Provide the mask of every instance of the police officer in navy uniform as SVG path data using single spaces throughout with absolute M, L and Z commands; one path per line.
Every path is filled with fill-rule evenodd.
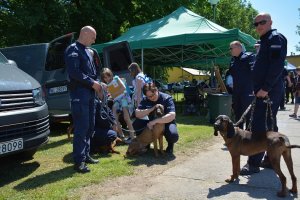
M 94 28 L 90 26 L 86 26 L 81 29 L 78 40 L 67 48 L 65 52 L 65 61 L 69 78 L 69 87 L 70 93 L 71 111 L 74 128 L 73 149 L 74 169 L 82 174 L 90 171 L 86 164 L 87 162 L 92 164 L 100 162 L 90 157 L 90 139 L 94 133 L 95 115 L 95 98 L 97 94 L 100 94 L 102 88 L 97 80 L 97 71 L 91 51 L 88 47 L 95 42 L 96 36 L 96 32 Z
M 229 70 L 233 78 L 233 90 L 232 94 L 233 104 L 233 108 L 235 116 L 235 120 L 238 121 L 247 108 L 251 103 L 253 99 L 253 85 L 251 75 L 250 77 L 252 66 L 253 66 L 255 57 L 253 53 L 248 52 L 244 52 L 242 44 L 238 41 L 234 41 L 230 43 L 230 50 L 232 57 Z M 246 118 L 246 125 L 248 125 L 250 115 L 248 114 Z M 239 124 L 239 126 L 243 130 L 243 123 Z
M 283 91 L 283 74 L 284 64 L 287 52 L 287 39 L 282 34 L 278 33 L 276 29 L 272 29 L 272 20 L 270 15 L 266 13 L 261 13 L 256 16 L 254 20 L 254 25 L 260 37 L 260 48 L 256 58 L 252 73 L 254 88 L 254 92 L 257 98 L 256 104 L 253 116 L 252 129 L 253 134 L 265 134 L 267 130 L 266 129 L 270 130 L 274 127 L 273 131 L 278 131 L 276 116 L 278 111 Z M 248 161 L 241 171 L 241 175 L 248 175 L 260 172 L 259 166 L 261 166 L 261 161 L 264 155 L 264 152 L 249 157 Z M 265 97 L 269 97 L 272 103 L 271 108 L 274 120 L 272 121 L 269 113 L 266 121 L 266 117 L 267 105 L 265 101 Z M 269 160 L 265 157 L 264 162 Z

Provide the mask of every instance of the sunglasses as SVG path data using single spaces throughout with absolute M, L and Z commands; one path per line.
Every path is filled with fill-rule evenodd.
M 254 22 L 253 24 L 256 28 L 258 25 L 265 25 L 267 22 L 267 20 L 262 20 L 258 22 Z

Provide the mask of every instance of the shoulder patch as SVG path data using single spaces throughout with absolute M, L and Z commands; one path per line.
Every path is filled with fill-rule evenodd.
M 273 49 L 281 48 L 281 45 L 271 45 L 270 47 Z
M 78 57 L 78 53 L 74 52 L 73 51 L 72 53 L 68 55 L 71 57 Z

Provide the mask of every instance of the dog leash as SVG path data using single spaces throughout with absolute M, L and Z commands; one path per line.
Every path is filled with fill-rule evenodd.
M 252 107 L 251 114 L 253 117 L 253 113 L 256 102 L 256 96 L 253 100 L 242 115 L 240 119 L 239 118 L 238 122 L 237 122 L 233 125 L 236 126 L 236 127 L 245 121 L 246 117 L 246 116 Z
M 104 109 L 105 107 L 108 108 L 108 101 L 106 89 L 105 91 L 101 85 L 102 89 L 103 97 L 103 101 L 100 100 L 98 96 L 97 95 L 97 100 L 99 101 L 101 106 L 100 111 L 100 115 L 103 120 L 108 119 L 111 123 L 115 124 L 115 122 L 109 115 L 108 111 Z M 126 129 L 121 127 L 122 130 L 124 131 L 136 133 L 135 132 L 143 131 L 146 127 L 140 128 L 142 129 L 132 131 L 128 129 Z
M 267 106 L 265 116 L 265 125 L 266 131 L 271 131 L 275 130 L 274 129 L 274 119 L 272 110 L 272 106 L 273 102 L 271 100 L 269 96 L 268 96 L 262 101 L 267 104 Z M 256 103 L 257 97 L 255 97 L 252 102 L 251 105 L 252 106 L 250 118 L 249 123 L 247 129 L 248 130 L 252 132 L 252 125 L 253 119 L 254 109 L 256 105 Z M 270 116 L 272 124 L 271 125 L 271 129 L 269 130 L 268 127 L 268 113 Z M 243 113 L 244 118 L 246 116 L 247 112 L 244 117 L 244 115 Z
M 274 120 L 272 111 L 271 107 L 273 103 L 268 96 L 267 97 L 264 101 L 265 104 L 266 102 L 267 106 L 267 107 L 265 115 L 265 125 L 266 131 L 272 131 L 274 130 Z M 268 130 L 268 123 L 267 125 L 268 119 L 268 112 L 269 114 L 271 119 L 272 125 L 271 123 L 271 128 L 272 129 Z

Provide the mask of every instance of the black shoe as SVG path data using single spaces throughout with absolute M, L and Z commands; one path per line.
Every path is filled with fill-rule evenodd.
M 74 166 L 74 170 L 75 170 L 80 173 L 86 173 L 90 172 L 90 170 L 85 163 L 86 162 L 82 162 L 79 164 L 75 164 Z
M 94 159 L 91 157 L 87 157 L 85 161 L 87 163 L 91 164 L 95 164 L 99 163 L 99 160 L 95 159 Z
M 286 107 L 281 107 L 280 110 L 286 110 Z
M 268 159 L 264 159 L 260 164 L 260 167 L 264 168 L 273 169 L 272 165 L 271 164 Z
M 248 164 L 246 164 L 242 169 L 240 172 L 240 175 L 251 175 L 255 173 L 259 173 L 260 172 L 260 168 L 259 167 L 255 167 Z
M 168 143 L 168 145 L 166 149 L 166 153 L 173 154 L 174 143 Z

